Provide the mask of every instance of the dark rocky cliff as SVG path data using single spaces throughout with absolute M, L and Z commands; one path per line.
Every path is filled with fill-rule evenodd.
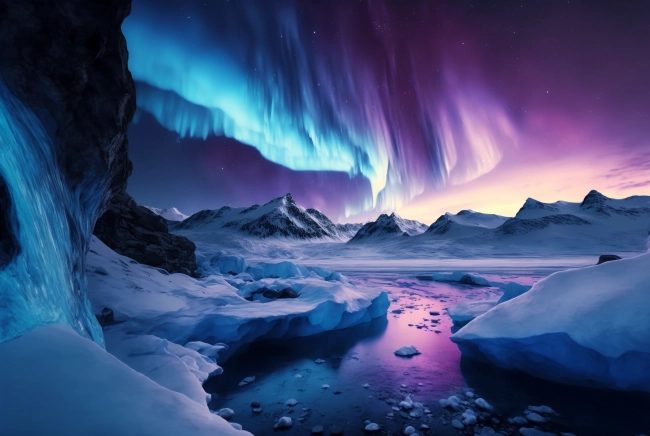
M 167 221 L 143 206 L 139 206 L 126 192 L 113 197 L 107 210 L 97 222 L 93 233 L 108 246 L 115 251 L 144 264 L 164 269 L 169 272 L 178 272 L 190 275 L 196 270 L 195 244 L 185 237 L 169 233 Z
M 103 212 L 113 194 L 124 191 L 132 167 L 128 158 L 126 132 L 135 110 L 135 87 L 127 66 L 128 54 L 121 26 L 131 7 L 131 0 L 1 0 L 0 5 L 0 80 L 11 94 L 39 120 L 43 127 L 33 126 L 35 131 L 43 132 L 48 139 L 41 142 L 33 160 L 25 164 L 45 171 L 30 178 L 28 184 L 21 184 L 16 176 L 24 167 L 10 167 L 8 162 L 0 162 L 0 187 L 6 186 L 0 194 L 0 258 L 6 273 L 5 284 L 0 291 L 8 315 L 3 321 L 2 339 L 9 339 L 25 330 L 48 322 L 66 322 L 82 334 L 102 343 L 102 335 L 86 298 L 85 279 L 85 257 L 95 221 Z M 53 252 L 49 264 L 43 265 L 49 253 L 40 253 L 44 260 L 28 259 L 19 263 L 13 262 L 17 255 L 38 255 L 33 249 L 47 233 L 66 238 Z M 43 179 L 42 188 L 49 202 L 37 212 L 25 215 L 24 206 L 39 188 L 39 176 Z M 2 146 L 16 157 L 20 151 L 8 136 Z M 29 126 L 21 125 L 20 134 L 29 134 Z M 25 241 L 29 242 L 30 252 L 23 250 Z M 49 285 L 47 294 L 38 291 Z M 40 226 L 43 231 L 29 233 Z M 22 205 L 23 209 L 17 209 L 11 205 Z M 61 272 L 69 278 L 62 281 Z M 31 274 L 23 268 L 33 268 Z

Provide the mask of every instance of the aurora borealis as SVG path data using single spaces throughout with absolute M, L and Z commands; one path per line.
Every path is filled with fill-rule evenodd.
M 506 213 L 530 195 L 545 200 L 575 200 L 594 187 L 615 196 L 648 192 L 649 182 L 643 171 L 650 145 L 650 93 L 645 79 L 650 73 L 650 36 L 642 16 L 647 16 L 649 5 L 638 2 L 615 6 L 590 2 L 503 3 L 406 1 L 173 1 L 134 0 L 132 13 L 123 26 L 130 53 L 129 67 L 137 84 L 139 119 L 130 132 L 135 170 L 129 189 L 140 202 L 162 207 L 175 206 L 189 213 L 205 208 L 263 202 L 289 191 L 306 207 L 315 206 L 339 221 L 391 210 L 428 223 L 440 212 L 470 207 L 488 212 Z M 622 14 L 638 17 L 638 22 L 621 21 Z

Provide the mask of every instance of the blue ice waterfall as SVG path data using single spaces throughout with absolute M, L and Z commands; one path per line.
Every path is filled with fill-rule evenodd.
M 79 192 L 70 192 L 57 165 L 51 141 L 37 117 L 9 92 L 6 86 L 0 81 L 0 175 L 7 186 L 13 209 L 12 227 L 20 248 L 7 265 L 0 268 L 0 343 L 9 340 L 39 326 L 52 323 L 63 323 L 72 327 L 80 334 L 93 340 L 103 346 L 104 341 L 101 329 L 94 315 L 86 294 L 85 253 L 91 233 L 92 220 L 87 215 L 87 210 L 96 211 L 99 200 L 93 205 L 81 202 Z

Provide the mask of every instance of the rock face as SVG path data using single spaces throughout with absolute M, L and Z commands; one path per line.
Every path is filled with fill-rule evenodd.
M 3 0 L 0 4 L 0 119 L 2 142 L 0 153 L 0 222 L 0 295 L 4 310 L 0 341 L 8 340 L 31 328 L 54 322 L 67 323 L 83 335 L 101 344 L 104 339 L 86 296 L 85 258 L 95 221 L 102 213 L 113 194 L 123 191 L 132 167 L 128 158 L 126 132 L 135 110 L 135 87 L 127 66 L 128 54 L 121 26 L 131 7 L 131 0 L 88 1 L 84 0 Z M 21 262 L 14 261 L 20 255 Z
M 606 254 L 604 255 L 600 255 L 599 258 L 597 265 L 599 265 L 603 263 L 611 261 L 623 259 L 621 257 L 617 255 Z
M 70 189 L 78 193 L 89 217 L 96 218 L 114 192 L 123 191 L 133 167 L 128 157 L 127 127 L 135 111 L 135 86 L 127 66 L 128 56 L 125 39 L 121 31 L 121 23 L 131 10 L 131 0 L 109 0 L 98 2 L 89 2 L 85 0 L 68 0 L 64 3 L 51 0 L 4 0 L 0 5 L 0 74 L 4 83 L 13 94 L 39 118 L 53 142 L 58 164 Z
M 185 237 L 169 233 L 167 221 L 144 206 L 140 206 L 125 192 L 114 197 L 111 201 L 108 209 L 96 223 L 94 234 L 108 246 L 118 253 L 144 264 L 164 269 L 169 272 L 178 272 L 190 275 L 196 270 L 195 244 Z

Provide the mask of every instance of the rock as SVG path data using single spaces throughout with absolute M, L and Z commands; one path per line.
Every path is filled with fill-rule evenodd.
M 364 430 L 368 432 L 375 432 L 380 430 L 380 428 L 378 424 L 374 423 L 370 423 L 365 426 Z
M 408 357 L 421 354 L 414 346 L 404 346 L 395 351 L 394 354 L 399 356 Z
M 454 419 L 451 421 L 451 425 L 455 428 L 458 429 L 462 429 L 464 428 L 464 424 L 459 420 L 458 419 Z
M 528 424 L 528 422 L 526 418 L 521 416 L 517 416 L 512 419 L 512 422 L 518 425 L 524 425 Z
M 139 206 L 127 193 L 123 192 L 113 197 L 108 205 L 108 210 L 97 220 L 94 230 L 94 234 L 111 249 L 140 263 L 159 268 L 171 273 L 182 273 L 190 275 L 197 269 L 195 251 L 196 245 L 185 237 L 169 233 L 168 225 L 165 219 L 157 215 L 144 206 Z
M 288 417 L 280 417 L 274 426 L 275 429 L 282 428 L 288 428 L 292 426 L 292 419 Z
M 409 410 L 413 409 L 414 405 L 412 400 L 409 395 L 404 400 L 399 403 L 399 407 L 404 410 Z
M 406 435 L 411 435 L 415 433 L 416 431 L 416 429 L 415 428 L 411 426 L 408 426 L 404 429 L 403 434 Z
M 83 0 L 71 0 L 63 5 L 17 0 L 3 0 L 0 4 L 0 69 L 4 85 L 10 93 L 35 115 L 50 140 L 43 144 L 43 152 L 29 150 L 38 154 L 32 163 L 35 168 L 45 168 L 53 180 L 60 180 L 50 202 L 42 204 L 41 217 L 54 213 L 62 213 L 61 227 L 55 229 L 45 219 L 27 215 L 23 207 L 16 206 L 32 199 L 35 187 L 47 196 L 51 190 L 40 173 L 34 181 L 27 171 L 25 183 L 9 176 L 6 166 L 16 152 L 25 157 L 33 154 L 9 146 L 11 142 L 3 135 L 3 158 L 0 166 L 0 273 L 23 250 L 17 237 L 24 222 L 29 220 L 47 232 L 55 231 L 59 235 L 69 235 L 72 249 L 63 263 L 49 256 L 47 268 L 60 271 L 67 276 L 69 287 L 48 290 L 49 295 L 25 300 L 7 297 L 14 294 L 24 296 L 26 291 L 39 287 L 37 276 L 10 275 L 3 277 L 3 324 L 1 341 L 10 340 L 14 335 L 42 324 L 48 324 L 66 317 L 76 320 L 70 325 L 80 334 L 103 344 L 102 334 L 86 295 L 85 257 L 91 237 L 90 230 L 97 216 L 102 213 L 111 195 L 125 189 L 132 167 L 128 157 L 127 127 L 135 111 L 135 87 L 127 66 L 128 54 L 121 26 L 130 9 L 130 1 L 90 2 Z M 31 322 L 20 316 L 14 321 L 14 313 L 31 312 Z M 68 300 L 72 303 L 63 307 L 59 303 Z
M 493 410 L 493 406 L 490 405 L 487 401 L 482 398 L 478 398 L 475 402 L 478 407 L 482 409 L 487 411 L 491 411 Z
M 451 396 L 447 399 L 441 399 L 439 402 L 442 407 L 452 409 L 456 411 L 462 411 L 464 408 L 462 404 L 461 405 L 461 400 L 456 396 Z
M 434 316 L 439 316 L 440 314 L 440 312 L 436 311 L 431 311 L 430 310 L 429 315 Z
M 425 424 L 421 424 L 420 429 L 425 430 L 429 429 L 430 428 L 429 426 Z
M 260 403 L 259 401 L 255 401 L 251 402 L 251 407 L 254 408 L 259 408 L 261 404 Z
M 102 327 L 114 324 L 114 315 L 113 310 L 107 307 L 104 307 L 100 313 L 95 315 L 99 323 Z
M 600 255 L 599 258 L 597 265 L 599 265 L 606 262 L 618 260 L 622 259 L 620 256 L 616 255 L 608 254 L 604 254 L 606 255 Z
M 323 425 L 314 425 L 316 426 L 312 427 L 311 433 L 317 435 L 323 434 L 324 433 L 324 429 Z
M 296 400 L 292 398 L 292 399 L 287 400 L 285 404 L 290 407 L 292 407 L 296 405 L 297 404 L 297 400 Z
M 296 291 L 289 287 L 285 288 L 280 291 L 275 290 L 265 287 L 259 289 L 253 294 L 257 294 L 261 293 L 264 298 L 271 299 L 298 298 L 299 294 Z
M 462 415 L 463 418 L 462 423 L 466 425 L 472 425 L 476 424 L 477 420 L 477 419 L 476 415 L 472 409 L 467 409 Z
M 243 428 L 240 424 L 236 423 L 230 423 L 230 424 L 234 429 L 238 430 L 242 430 Z
M 531 422 L 538 423 L 545 423 L 549 420 L 536 413 L 532 412 L 526 415 L 526 419 Z
M 483 427 L 479 433 L 475 433 L 475 436 L 496 436 L 497 434 L 495 430 L 493 428 L 489 427 Z
M 221 408 L 217 413 L 219 416 L 227 420 L 232 418 L 233 417 L 235 413 L 232 409 L 228 408 Z
M 367 389 L 368 388 L 371 386 L 370 384 L 366 383 L 365 382 L 362 386 L 362 387 Z

